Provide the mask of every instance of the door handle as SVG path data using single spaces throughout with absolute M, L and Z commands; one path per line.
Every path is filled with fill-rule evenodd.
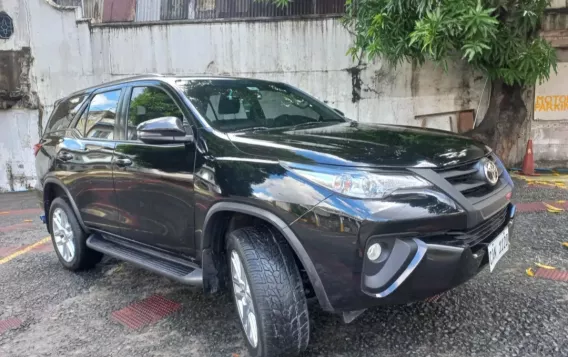
M 116 165 L 120 167 L 124 167 L 132 165 L 132 161 L 130 159 L 126 158 L 120 158 L 115 160 Z
M 63 161 L 69 161 L 73 159 L 73 155 L 68 152 L 61 152 L 58 154 L 58 158 Z

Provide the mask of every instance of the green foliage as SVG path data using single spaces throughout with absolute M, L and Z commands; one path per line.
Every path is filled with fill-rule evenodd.
M 501 79 L 507 84 L 531 85 L 549 78 L 550 68 L 556 69 L 556 54 L 551 45 L 538 36 L 540 20 L 549 1 L 545 0 L 347 0 L 345 23 L 354 33 L 354 43 L 348 54 L 357 57 L 363 52 L 370 59 L 379 56 L 396 65 L 404 61 L 415 61 L 420 64 L 430 60 L 447 68 L 448 61 L 462 59 L 478 70 L 485 72 L 493 79 Z
M 270 2 L 276 5 L 277 7 L 282 8 L 286 6 L 291 2 L 293 2 L 293 0 L 254 0 L 257 1 L 265 1 Z

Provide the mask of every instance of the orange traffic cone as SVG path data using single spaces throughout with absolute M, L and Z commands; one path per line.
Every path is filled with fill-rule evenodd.
M 524 158 L 521 172 L 525 175 L 531 176 L 535 176 L 535 169 L 533 152 L 532 143 L 532 139 L 529 139 L 527 145 L 526 152 Z

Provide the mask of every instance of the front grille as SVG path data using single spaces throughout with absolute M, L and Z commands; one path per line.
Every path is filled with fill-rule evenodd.
M 448 232 L 448 235 L 450 235 L 469 246 L 475 245 L 481 242 L 487 238 L 492 236 L 497 231 L 502 228 L 506 221 L 507 217 L 507 209 L 505 208 L 485 221 L 467 231 L 461 232 Z
M 422 238 L 429 244 L 438 244 L 463 247 L 469 247 L 475 250 L 479 249 L 483 246 L 479 243 L 487 243 L 488 239 L 492 239 L 497 232 L 503 229 L 507 219 L 507 207 L 471 229 L 464 231 L 451 231 L 447 232 L 442 235 L 436 235 Z
M 501 187 L 502 183 L 500 179 L 496 185 L 492 186 L 484 179 L 483 179 L 478 176 L 478 160 L 467 164 L 451 168 L 452 169 L 441 170 L 437 172 L 466 197 L 470 199 L 474 203 L 479 201 L 492 192 Z M 494 160 L 494 156 L 488 156 L 489 159 Z

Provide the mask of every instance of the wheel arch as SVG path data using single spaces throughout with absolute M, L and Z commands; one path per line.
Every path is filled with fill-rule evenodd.
M 220 234 L 214 234 L 220 226 L 221 221 L 226 220 L 226 213 L 239 213 L 249 215 L 263 220 L 269 223 L 281 233 L 291 247 L 303 266 L 307 274 L 322 309 L 329 311 L 333 311 L 325 290 L 315 267 L 308 254 L 295 234 L 286 223 L 275 214 L 264 209 L 242 203 L 230 202 L 218 202 L 209 209 L 204 221 L 200 245 L 203 256 L 202 260 L 204 272 L 204 279 L 207 275 L 206 270 L 214 264 L 214 260 L 212 257 L 215 241 Z
M 82 219 L 80 212 L 70 192 L 60 180 L 54 177 L 50 177 L 45 180 L 43 186 L 43 198 L 44 210 L 46 218 L 46 223 L 49 231 L 49 211 L 52 201 L 57 197 L 64 196 L 70 205 L 72 209 L 75 214 L 80 225 L 83 230 L 88 233 L 89 231 Z

